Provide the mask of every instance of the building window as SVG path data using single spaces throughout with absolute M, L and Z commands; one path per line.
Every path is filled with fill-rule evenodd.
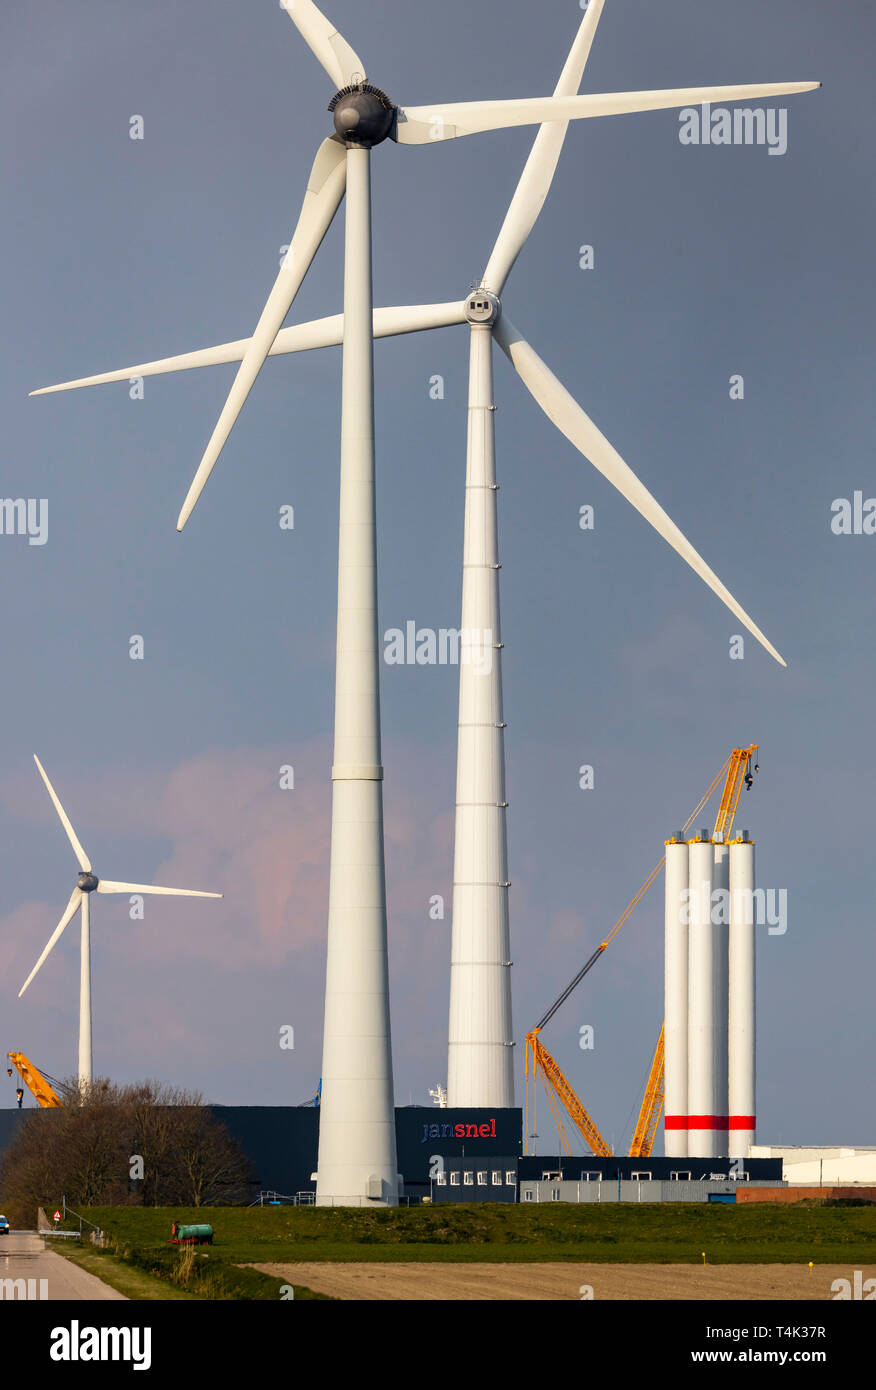
M 650 1181 L 652 1176 L 651 1171 L 634 1171 L 631 1176 L 633 1181 Z
M 488 1181 L 488 1175 L 486 1170 L 479 1170 L 477 1174 L 477 1184 L 480 1186 L 486 1186 Z
M 551 1200 L 556 1201 L 560 1200 L 561 1192 L 559 1187 L 551 1189 Z
M 581 1172 L 580 1179 L 582 1181 L 601 1181 L 603 1175 L 601 1171 L 586 1170 Z
M 516 1172 L 508 1170 L 505 1175 L 505 1183 L 509 1186 L 516 1186 Z
M 447 1185 L 447 1176 L 446 1171 L 440 1171 L 436 1176 L 436 1180 L 438 1185 Z
M 492 1170 L 492 1186 L 502 1186 L 502 1174 L 501 1170 Z
M 460 1185 L 460 1171 L 453 1171 L 450 1175 L 450 1179 L 451 1185 L 457 1186 Z
M 670 1171 L 670 1179 L 680 1181 L 691 1181 L 691 1171 Z
M 464 1172 L 464 1185 L 474 1185 L 474 1172 L 470 1170 Z
M 542 1177 L 542 1181 L 546 1182 L 562 1180 L 562 1172 L 557 1170 L 543 1170 Z
M 523 1196 L 525 1201 L 532 1201 L 534 1194 L 532 1189 L 524 1189 Z

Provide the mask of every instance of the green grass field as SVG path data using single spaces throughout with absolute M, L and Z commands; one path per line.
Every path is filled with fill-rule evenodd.
M 173 1220 L 211 1223 L 216 1243 L 204 1251 L 225 1264 L 304 1261 L 458 1261 L 515 1262 L 567 1261 L 629 1263 L 699 1263 L 705 1250 L 708 1263 L 876 1263 L 876 1206 L 842 1208 L 821 1206 L 690 1204 L 616 1205 L 483 1205 L 479 1204 L 374 1210 L 315 1208 L 220 1208 L 204 1209 L 95 1208 L 83 1213 L 138 1256 L 163 1258 Z

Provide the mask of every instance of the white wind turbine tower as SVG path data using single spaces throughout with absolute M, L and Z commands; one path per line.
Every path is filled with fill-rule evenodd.
M 501 667 L 498 534 L 492 346 L 494 336 L 549 418 L 673 546 L 778 661 L 785 662 L 506 317 L 500 299 L 510 273 L 537 220 L 551 186 L 567 132 L 566 122 L 552 122 L 540 128 L 479 286 L 462 306 L 471 330 L 461 631 L 482 647 L 490 634 L 495 657 L 485 672 L 471 660 L 460 664 L 457 784 L 454 856 L 447 1101 L 449 1106 L 511 1107 L 514 1101 L 504 737 Z M 558 98 L 574 96 L 580 85 L 606 0 L 591 0 L 553 95 Z
M 282 267 L 252 338 L 68 383 L 35 394 L 232 361 L 241 365 L 180 514 L 178 528 L 185 526 L 267 355 L 343 343 L 338 607 L 331 857 L 322 1097 L 317 1189 L 318 1204 L 396 1203 L 397 1182 L 389 1018 L 379 713 L 373 405 L 373 337 L 439 327 L 471 319 L 468 303 L 372 310 L 370 150 L 389 138 L 401 144 L 422 145 L 496 129 L 805 91 L 818 83 L 791 83 L 458 103 L 401 108 L 366 80 L 361 59 L 311 0 L 288 0 L 286 11 L 338 89 L 331 103 L 336 133 L 323 142 L 312 168 L 298 224 Z M 281 326 L 347 188 L 344 314 L 287 330 Z M 572 433 L 603 445 L 593 462 L 606 474 L 629 474 L 630 482 L 611 479 L 643 510 L 640 493 L 661 518 L 665 516 L 634 478 L 601 437 L 572 400 L 557 413 L 552 398 L 563 389 L 522 340 L 490 324 L 524 381 L 552 418 L 575 411 Z M 678 532 L 676 539 L 649 514 L 649 518 L 692 563 L 695 554 Z M 731 605 L 733 601 L 696 556 L 698 570 Z
M 34 754 L 34 760 L 74 852 L 81 871 L 62 918 L 19 992 L 20 999 L 78 911 L 81 915 L 79 1048 L 78 1053 L 78 1077 L 80 1092 L 86 1092 L 92 1081 L 92 1019 L 91 986 L 90 896 L 94 891 L 103 894 L 152 894 L 214 898 L 221 898 L 222 894 L 148 885 L 132 884 L 101 879 L 93 873 L 91 864 L 55 791 L 39 759 Z
M 557 122 L 541 126 L 477 292 L 469 296 L 465 309 L 470 331 L 470 351 L 462 594 L 461 633 L 483 651 L 491 644 L 494 658 L 484 671 L 471 660 L 460 663 L 448 1049 L 447 1105 L 508 1108 L 514 1105 L 514 1078 L 504 735 L 505 727 L 502 696 L 499 563 L 492 335 L 500 314 L 500 297 L 508 276 L 537 219 L 549 191 L 565 139 L 567 123 Z M 553 95 L 572 96 L 578 92 L 605 0 L 591 0 Z

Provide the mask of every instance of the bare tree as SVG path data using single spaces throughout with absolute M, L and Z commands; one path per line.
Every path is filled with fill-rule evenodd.
M 249 1195 L 248 1168 L 242 1168 L 238 1146 L 226 1129 L 204 1108 L 187 1107 L 177 1112 L 179 1126 L 176 1138 L 176 1156 L 180 1183 L 178 1200 L 194 1206 L 240 1203 Z
M 111 1205 L 181 1205 L 228 1204 L 245 1200 L 249 1191 L 249 1164 L 226 1130 L 204 1105 L 200 1093 L 167 1086 L 151 1079 L 122 1088 L 100 1078 L 82 1095 L 75 1083 L 66 1083 L 63 1107 L 36 1111 L 26 1117 L 14 1142 L 0 1163 L 0 1194 L 15 1224 L 33 1225 L 39 1205 L 54 1207 L 64 1195 L 72 1207 Z M 142 1159 L 142 1180 L 136 1179 L 136 1159 Z

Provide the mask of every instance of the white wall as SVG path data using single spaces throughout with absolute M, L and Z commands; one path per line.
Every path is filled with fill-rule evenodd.
M 876 1148 L 784 1146 L 771 1146 L 755 1145 L 750 1148 L 749 1157 L 781 1157 L 784 1162 L 784 1177 L 790 1185 L 845 1184 L 876 1185 Z

